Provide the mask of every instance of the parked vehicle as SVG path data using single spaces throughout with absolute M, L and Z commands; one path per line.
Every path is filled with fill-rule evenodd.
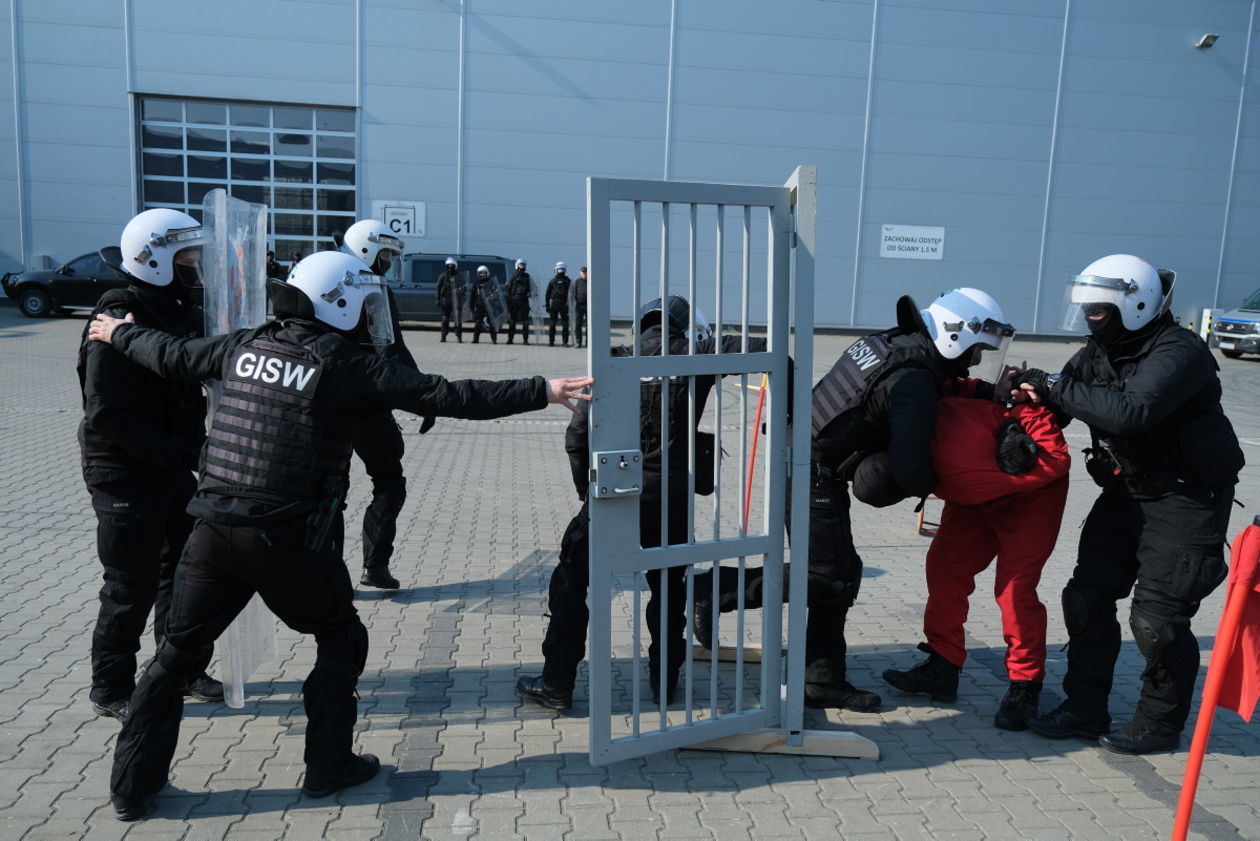
M 400 321 L 437 321 L 441 319 L 436 300 L 437 281 L 445 270 L 445 261 L 452 256 L 458 263 L 458 270 L 470 287 L 475 280 L 477 267 L 486 266 L 506 298 L 506 281 L 514 269 L 514 260 L 494 255 L 440 254 L 410 253 L 396 259 L 385 279 L 393 292 Z
M 24 315 L 36 318 L 70 310 L 91 310 L 105 291 L 116 287 L 128 285 L 105 262 L 98 253 L 94 252 L 76 258 L 54 270 L 37 270 L 4 274 L 0 281 L 5 293 L 18 304 Z
M 1213 322 L 1209 341 L 1210 346 L 1219 348 L 1222 354 L 1230 358 L 1239 358 L 1245 353 L 1260 353 L 1260 288 L 1249 296 L 1238 308 L 1227 311 Z

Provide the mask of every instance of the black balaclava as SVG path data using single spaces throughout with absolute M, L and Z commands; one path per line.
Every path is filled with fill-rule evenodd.
M 1092 306 L 1102 308 L 1105 312 L 1104 318 L 1097 320 L 1086 318 L 1086 322 L 1093 339 L 1101 345 L 1105 347 L 1113 345 L 1124 337 L 1127 332 L 1121 315 L 1117 307 L 1113 304 L 1097 304 Z

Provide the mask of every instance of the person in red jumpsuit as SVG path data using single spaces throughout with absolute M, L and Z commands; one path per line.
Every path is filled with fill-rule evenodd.
M 959 674 L 967 656 L 964 629 L 976 576 L 997 559 L 993 592 L 1001 613 L 1010 686 L 995 717 L 995 726 L 1008 730 L 1024 730 L 1029 717 L 1035 716 L 1045 671 L 1047 612 L 1037 593 L 1041 572 L 1055 546 L 1066 501 L 1071 456 L 1053 412 L 1039 405 L 1021 404 L 1008 408 L 990 401 L 950 395 L 939 400 L 937 425 L 932 445 L 933 466 L 939 481 L 934 494 L 945 501 L 939 528 L 926 555 L 927 602 L 923 619 L 928 659 L 906 671 L 886 670 L 882 678 L 901 691 L 929 694 L 935 701 L 955 701 Z M 872 484 L 860 481 L 866 463 L 855 480 L 855 489 Z

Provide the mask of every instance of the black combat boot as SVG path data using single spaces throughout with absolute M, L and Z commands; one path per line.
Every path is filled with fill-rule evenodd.
M 517 695 L 526 700 L 532 701 L 545 707 L 561 711 L 566 711 L 572 707 L 572 688 L 564 689 L 550 684 L 544 676 L 524 676 L 519 679 L 516 688 Z
M 367 782 L 376 776 L 380 768 L 380 761 L 374 754 L 351 755 L 336 773 L 330 774 L 313 771 L 308 767 L 302 788 L 303 793 L 311 797 L 318 798 L 326 797 L 340 790 Z
M 399 580 L 390 573 L 387 566 L 379 566 L 375 567 L 365 567 L 360 580 L 361 585 L 387 590 L 398 590 L 400 586 Z
M 694 595 L 692 611 L 692 629 L 694 638 L 697 643 L 707 649 L 712 650 L 714 646 L 712 619 L 712 608 L 711 591 L 697 584 L 694 589 Z
M 840 684 L 805 683 L 804 703 L 806 707 L 818 709 L 838 709 L 864 713 L 875 712 L 880 708 L 882 701 L 878 694 L 858 689 L 848 682 L 843 680 Z
M 1134 720 L 1113 733 L 1102 735 L 1099 739 L 1099 744 L 1111 752 L 1133 755 L 1139 755 L 1176 750 L 1180 743 L 1180 734 L 1163 727 L 1144 723 Z
M 883 672 L 882 677 L 888 684 L 901 691 L 913 694 L 920 693 L 927 694 L 934 700 L 940 702 L 955 702 L 957 695 L 958 680 L 961 669 L 940 656 L 926 643 L 920 643 L 918 649 L 929 654 L 928 659 L 905 671 L 889 669 Z
M 1022 731 L 1027 729 L 1027 721 L 1037 715 L 1039 699 L 1043 684 L 1038 681 L 1026 681 L 1018 680 L 1012 682 L 1000 704 L 994 720 L 995 726 L 1000 729 L 1011 731 Z
M 188 679 L 184 686 L 182 691 L 184 695 L 205 702 L 224 702 L 224 688 L 221 682 L 203 672 Z
M 1065 703 L 1060 706 L 1048 713 L 1031 717 L 1026 722 L 1029 729 L 1043 736 L 1056 739 L 1076 737 L 1091 739 L 1097 739 L 1110 731 L 1110 716 L 1105 712 L 1100 716 L 1092 717 L 1079 714 L 1068 709 Z
M 112 717 L 124 723 L 129 718 L 131 711 L 130 700 L 126 698 L 110 702 L 91 701 L 91 706 L 93 710 L 98 716 L 107 717 Z

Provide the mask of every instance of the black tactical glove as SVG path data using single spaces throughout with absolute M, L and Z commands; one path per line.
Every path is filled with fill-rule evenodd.
M 422 416 L 422 422 L 419 428 L 419 434 L 423 435 L 435 426 L 436 420 L 435 416 Z
M 1035 442 L 1020 423 L 1013 418 L 1008 418 L 997 430 L 997 463 L 1001 470 L 1007 474 L 1016 475 L 1027 472 L 1035 466 L 1037 447 Z
M 1045 395 L 1049 384 L 1048 381 L 1049 375 L 1042 369 L 1031 368 L 1017 374 L 1011 381 L 1011 390 L 1018 390 L 1021 386 L 1026 384 L 1032 386 L 1039 395 Z

